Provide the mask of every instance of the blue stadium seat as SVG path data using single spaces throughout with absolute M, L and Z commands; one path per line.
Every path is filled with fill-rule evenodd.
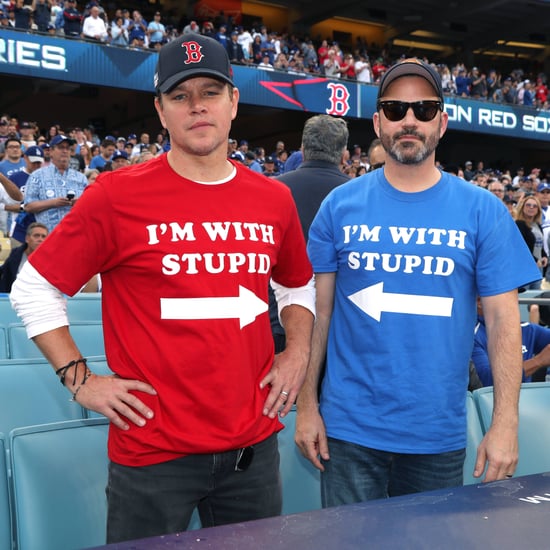
M 8 358 L 8 353 L 7 332 L 7 327 L 2 325 L 0 325 L 0 359 L 4 359 Z
M 12 323 L 17 323 L 21 321 L 15 312 L 11 305 L 9 298 L 9 294 L 5 293 L 0 293 L 0 322 L 5 324 Z
M 11 550 L 12 546 L 11 509 L 8 488 L 8 471 L 6 461 L 6 444 L 4 439 L 4 435 L 0 432 L 0 550 Z
M 86 419 L 17 429 L 12 431 L 9 438 L 12 495 L 14 504 L 15 534 L 18 550 L 66 550 L 103 545 L 106 541 L 106 514 L 107 506 L 105 490 L 108 474 L 107 442 L 108 422 L 102 419 Z
M 70 323 L 81 321 L 102 321 L 101 297 L 102 293 L 79 293 L 71 297 L 67 297 L 67 312 Z
M 285 425 L 285 429 L 279 432 L 280 469 L 282 482 L 283 500 L 283 515 L 313 510 L 321 508 L 320 489 L 320 472 L 306 459 L 302 456 L 294 441 L 296 418 L 296 412 L 294 408 L 285 418 L 281 418 L 281 422 Z
M 483 437 L 483 432 L 481 423 L 473 395 L 471 392 L 467 392 L 466 404 L 467 418 L 467 438 L 466 457 L 464 465 L 463 483 L 466 485 L 480 483 L 482 479 L 473 477 L 473 473 L 475 465 L 477 453 L 477 449 Z
M 31 359 L 29 360 L 5 360 L 0 362 L 0 432 L 7 434 L 14 428 L 46 423 L 84 418 L 86 411 L 77 403 L 69 401 L 71 396 L 67 389 L 61 386 L 53 370 L 44 359 Z
M 102 321 L 90 321 L 88 322 L 75 322 L 70 324 L 70 331 L 81 352 L 84 356 L 99 355 L 105 355 Z M 36 346 L 33 341 L 28 339 L 24 326 L 20 323 L 16 323 L 8 325 L 8 341 L 9 357 L 14 359 L 21 358 L 37 358 L 42 356 L 40 351 Z
M 524 383 L 521 388 L 519 406 L 519 428 L 518 432 L 519 446 L 519 461 L 514 477 L 546 472 L 550 472 L 550 426 L 549 422 L 550 414 L 550 383 L 546 382 L 538 383 Z M 490 426 L 493 408 L 493 387 L 484 387 L 473 392 L 480 416 L 484 432 Z

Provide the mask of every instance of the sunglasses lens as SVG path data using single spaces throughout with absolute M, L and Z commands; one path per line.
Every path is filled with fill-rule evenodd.
M 439 109 L 439 102 L 418 102 L 412 104 L 413 110 L 416 118 L 420 121 L 425 122 L 430 121 L 434 119 Z
M 398 101 L 380 101 L 378 107 L 382 109 L 386 118 L 393 122 L 401 121 L 405 116 L 410 106 L 413 110 L 416 119 L 422 122 L 427 122 L 433 120 L 440 109 L 441 105 L 440 101 L 421 101 L 410 103 Z
M 385 102 L 381 104 L 382 109 L 386 118 L 392 122 L 396 122 L 402 120 L 405 116 L 409 106 L 407 103 L 395 101 L 396 102 Z

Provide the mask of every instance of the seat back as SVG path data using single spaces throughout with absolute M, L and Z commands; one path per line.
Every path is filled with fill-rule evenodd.
M 70 323 L 84 321 L 94 321 L 98 322 L 102 321 L 102 310 L 101 293 L 79 293 L 71 297 L 67 297 L 67 313 Z
M 473 473 L 477 455 L 477 449 L 483 438 L 483 431 L 473 394 L 467 391 L 466 403 L 467 421 L 467 437 L 466 456 L 464 464 L 463 483 L 466 485 L 480 483 L 481 479 L 473 477 Z
M 0 293 L 0 322 L 5 324 L 22 322 L 21 321 L 12 307 L 8 293 Z
M 296 411 L 294 407 L 285 418 L 281 418 L 281 422 L 285 425 L 285 429 L 278 433 L 280 460 L 280 470 L 282 482 L 283 506 L 283 515 L 313 510 L 321 508 L 320 485 L 320 472 L 306 459 L 302 456 L 294 441 L 294 437 L 296 421 Z
M 10 432 L 10 463 L 12 475 L 11 482 L 14 506 L 15 536 L 19 550 L 66 550 L 103 545 L 106 541 L 106 522 L 107 506 L 105 489 L 108 475 L 107 442 L 108 421 L 103 419 L 86 419 L 17 429 Z
M 90 321 L 88 322 L 79 322 L 71 323 L 70 327 L 70 331 L 81 352 L 84 356 L 97 355 L 105 355 L 102 324 L 101 321 Z M 28 339 L 25 327 L 19 323 L 15 323 L 8 326 L 8 345 L 11 358 L 35 358 L 43 356 L 32 340 Z
M 52 369 L 45 359 L 30 359 L 23 361 L 4 360 L 0 364 L 0 431 L 6 434 L 14 428 L 38 424 L 83 418 L 85 414 L 84 409 L 77 403 L 69 401 L 71 396 L 67 389 L 60 384 Z
M 521 387 L 519 403 L 519 426 L 518 430 L 519 450 L 519 462 L 513 477 L 547 472 L 550 471 L 550 424 L 548 420 L 550 416 L 550 383 L 546 382 L 538 383 L 524 383 Z M 473 392 L 476 402 L 484 431 L 488 429 L 491 423 L 493 407 L 493 387 L 485 387 Z
M 9 356 L 8 352 L 7 331 L 7 327 L 2 325 L 0 325 L 0 359 L 5 359 Z
M 0 550 L 10 550 L 12 546 L 11 510 L 8 488 L 8 472 L 6 460 L 6 446 L 4 436 L 1 432 L 0 435 Z

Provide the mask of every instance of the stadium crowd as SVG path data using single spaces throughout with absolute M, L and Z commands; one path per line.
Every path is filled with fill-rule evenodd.
M 0 8 L 0 26 L 26 32 L 34 32 L 98 42 L 119 47 L 157 50 L 165 43 L 184 33 L 194 32 L 213 37 L 225 46 L 233 63 L 255 66 L 259 69 L 283 71 L 294 74 L 324 75 L 330 78 L 354 80 L 367 83 L 377 83 L 388 68 L 402 57 L 419 56 L 413 51 L 398 51 L 388 45 L 367 44 L 367 39 L 358 38 L 353 50 L 344 51 L 337 42 L 329 39 L 312 40 L 309 36 L 299 36 L 269 29 L 259 22 L 249 29 L 235 23 L 232 17 L 226 17 L 223 12 L 214 18 L 200 22 L 192 20 L 178 20 L 160 11 L 153 11 L 146 19 L 138 8 L 131 11 L 125 8 L 105 9 L 99 0 L 91 0 L 80 10 L 75 0 L 2 0 Z M 499 103 L 517 104 L 542 110 L 549 110 L 547 75 L 541 72 L 532 73 L 519 67 L 504 75 L 498 68 L 467 67 L 462 61 L 451 65 L 444 63 L 434 64 L 442 78 L 444 93 Z

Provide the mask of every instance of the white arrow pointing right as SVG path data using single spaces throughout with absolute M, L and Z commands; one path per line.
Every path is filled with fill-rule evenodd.
M 383 281 L 356 292 L 348 297 L 353 303 L 368 315 L 377 321 L 380 321 L 382 311 L 383 312 L 435 316 L 450 317 L 452 312 L 453 298 L 432 296 L 390 293 L 383 293 Z
M 268 304 L 259 298 L 251 291 L 239 285 L 239 297 L 214 297 L 192 298 L 161 298 L 161 318 L 186 320 L 201 319 L 224 319 L 239 318 L 241 328 L 253 322 L 257 316 L 268 310 Z

